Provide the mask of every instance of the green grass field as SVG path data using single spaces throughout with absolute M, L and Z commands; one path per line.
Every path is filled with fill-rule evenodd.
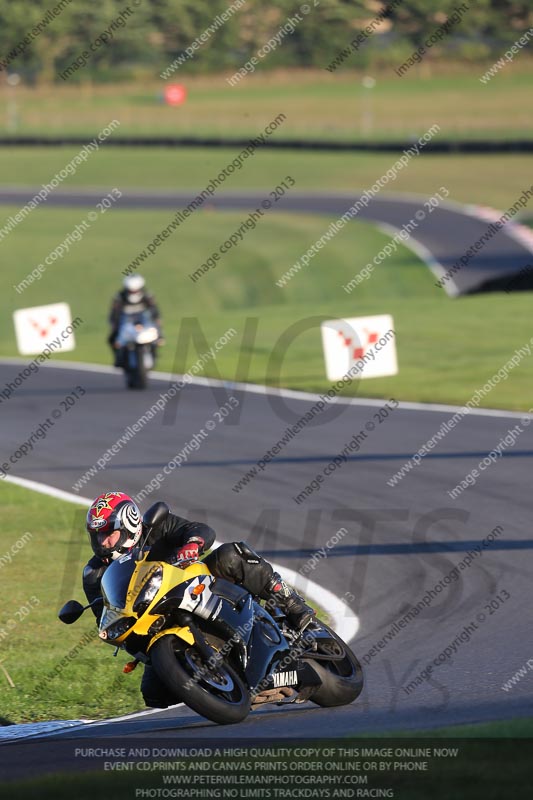
M 427 64 L 400 79 L 391 67 L 368 71 L 376 80 L 375 88 L 368 90 L 361 85 L 364 72 L 351 69 L 332 73 L 322 70 L 281 70 L 250 75 L 234 88 L 227 84 L 226 75 L 184 76 L 177 73 L 171 82 L 184 84 L 188 90 L 188 100 L 182 107 L 164 107 L 161 98 L 167 81 L 139 79 L 135 83 L 96 86 L 86 82 L 76 85 L 33 89 L 29 87 L 0 87 L 0 115 L 7 133 L 36 134 L 95 134 L 114 118 L 120 119 L 122 135 L 253 135 L 282 111 L 289 116 L 283 135 L 290 138 L 320 138 L 349 141 L 361 139 L 408 139 L 418 136 L 438 121 L 442 129 L 441 136 L 452 138 L 531 138 L 533 120 L 530 101 L 530 65 L 524 54 L 485 85 L 478 80 L 492 63 L 466 66 L 451 64 L 444 67 L 449 74 L 429 73 Z
M 341 289 L 390 239 L 371 225 L 355 222 L 343 230 L 282 290 L 274 283 L 326 229 L 330 220 L 319 216 L 285 215 L 272 211 L 212 270 L 195 283 L 188 278 L 240 224 L 246 213 L 222 213 L 206 209 L 194 215 L 143 264 L 143 273 L 162 305 L 167 343 L 158 366 L 165 370 L 186 371 L 197 355 L 175 354 L 182 317 L 197 317 L 210 345 L 231 326 L 240 334 L 218 354 L 216 366 L 208 366 L 205 374 L 272 384 L 274 378 L 270 357 L 280 335 L 299 319 L 391 313 L 396 323 L 400 373 L 393 378 L 365 380 L 349 390 L 357 395 L 462 404 L 530 338 L 528 294 L 475 296 L 452 300 L 434 284 L 432 273 L 408 250 L 397 251 L 349 296 Z M 17 355 L 11 318 L 13 309 L 65 300 L 84 321 L 77 334 L 77 349 L 65 358 L 109 363 L 105 339 L 109 301 L 121 283 L 122 271 L 173 217 L 173 211 L 107 211 L 64 258 L 49 266 L 40 279 L 19 295 L 13 288 L 44 259 L 87 214 L 89 210 L 39 208 L 1 242 L 5 290 L 0 299 L 0 342 L 3 355 Z M 98 152 L 64 185 L 102 187 L 127 187 L 202 188 L 233 156 L 227 151 L 140 151 Z M 391 185 L 391 190 L 415 192 L 429 196 L 443 184 L 450 188 L 450 198 L 507 208 L 527 185 L 524 159 L 509 157 L 419 157 Z M 265 196 L 288 173 L 296 179 L 295 191 L 310 188 L 347 190 L 368 186 L 393 163 L 395 158 L 281 153 L 260 153 L 226 183 L 224 189 L 265 188 Z M 282 367 L 282 384 L 304 390 L 327 389 L 318 326 L 294 340 Z M 1 152 L 0 162 L 4 183 L 36 185 L 47 181 L 75 155 L 75 149 Z M 487 407 L 530 408 L 531 378 L 526 362 L 484 399 Z M 248 373 L 235 374 L 245 321 L 248 316 L 260 317 Z M 18 208 L 3 207 L 4 220 Z

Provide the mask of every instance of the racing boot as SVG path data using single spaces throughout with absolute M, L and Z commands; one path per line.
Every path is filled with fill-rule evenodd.
M 315 610 L 308 606 L 305 602 L 294 590 L 283 581 L 280 575 L 274 572 L 262 593 L 261 597 L 267 601 L 267 608 L 271 609 L 273 605 L 280 608 L 286 616 L 289 623 L 293 628 L 302 632 L 313 619 L 315 615 Z

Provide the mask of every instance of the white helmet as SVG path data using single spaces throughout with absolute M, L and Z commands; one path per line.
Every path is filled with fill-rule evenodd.
M 142 290 L 145 286 L 145 282 L 144 278 L 140 275 L 131 275 L 124 278 L 123 284 L 125 289 L 129 292 L 134 292 Z
M 131 276 L 127 276 L 123 282 L 124 289 L 127 293 L 129 302 L 134 303 L 138 303 L 142 299 L 145 282 L 144 278 L 140 275 L 135 275 Z

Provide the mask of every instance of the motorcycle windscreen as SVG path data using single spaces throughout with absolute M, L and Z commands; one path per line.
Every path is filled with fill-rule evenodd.
M 151 312 L 147 311 L 137 311 L 139 312 L 123 313 L 119 322 L 117 338 L 117 343 L 122 347 L 135 343 L 140 344 L 153 342 L 158 338 L 159 334 L 157 327 L 155 325 Z
M 120 610 L 126 606 L 126 597 L 131 578 L 137 565 L 137 562 L 133 554 L 128 554 L 117 560 L 112 562 L 106 570 L 102 579 L 101 587 L 104 597 L 109 605 Z

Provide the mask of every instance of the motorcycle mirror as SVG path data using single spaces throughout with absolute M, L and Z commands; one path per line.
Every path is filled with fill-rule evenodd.
M 167 517 L 170 511 L 169 507 L 166 503 L 159 501 L 154 504 L 147 510 L 143 516 L 143 524 L 146 528 L 150 529 L 162 523 Z
M 72 624 L 78 620 L 86 609 L 86 607 L 82 606 L 78 601 L 70 600 L 61 609 L 58 614 L 59 619 L 66 624 Z

